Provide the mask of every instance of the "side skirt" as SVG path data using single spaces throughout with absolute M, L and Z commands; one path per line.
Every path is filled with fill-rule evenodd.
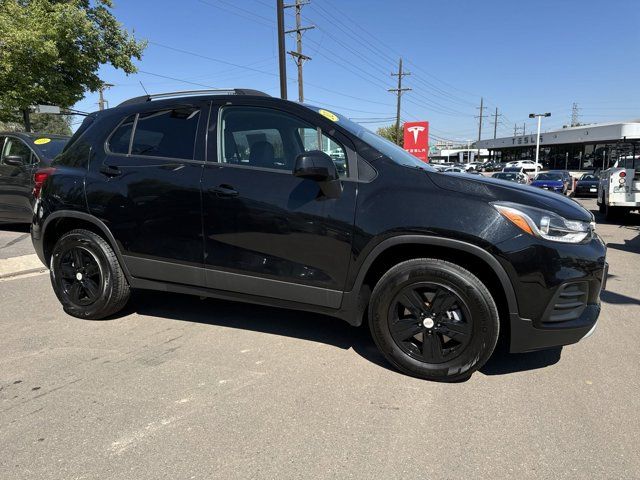
M 321 314 L 338 318 L 356 326 L 360 324 L 356 317 L 356 312 L 348 309 L 337 309 L 315 305 L 289 301 L 285 300 L 223 290 L 210 289 L 205 287 L 179 284 L 154 280 L 150 280 L 133 277 L 130 282 L 132 288 L 191 295 L 253 304 Z M 345 293 L 345 297 L 349 295 Z M 349 304 L 352 302 L 345 302 Z

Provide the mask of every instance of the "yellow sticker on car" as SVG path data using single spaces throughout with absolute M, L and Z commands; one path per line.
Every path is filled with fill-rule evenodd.
M 318 113 L 320 114 L 326 118 L 330 119 L 332 121 L 336 122 L 338 121 L 338 117 L 333 113 L 329 111 L 322 109 L 320 109 Z
M 35 146 L 36 145 L 43 145 L 48 143 L 52 141 L 51 140 L 50 138 L 39 138 L 34 141 Z

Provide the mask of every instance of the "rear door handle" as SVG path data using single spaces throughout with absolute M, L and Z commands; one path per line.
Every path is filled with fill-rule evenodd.
M 223 184 L 216 187 L 211 190 L 215 194 L 220 197 L 235 197 L 239 195 L 239 192 L 232 187 L 233 186 Z
M 114 177 L 120 175 L 122 172 L 118 167 L 109 165 L 102 165 L 100 169 L 100 172 L 110 177 Z

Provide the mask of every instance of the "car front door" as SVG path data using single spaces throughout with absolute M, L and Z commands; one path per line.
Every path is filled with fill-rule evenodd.
M 182 104 L 178 107 L 154 107 L 153 103 L 144 111 L 124 118 L 108 138 L 103 152 L 98 152 L 103 158 L 94 162 L 86 183 L 86 194 L 90 212 L 105 223 L 117 241 L 127 267 L 132 275 L 139 278 L 200 286 L 204 286 L 200 183 L 204 160 L 204 145 L 202 139 L 206 127 L 207 113 L 198 102 Z
M 37 164 L 37 157 L 23 140 L 12 136 L 7 136 L 2 147 L 0 158 L 0 209 L 3 221 L 30 222 L 32 218 L 32 194 L 33 186 L 32 177 Z
M 206 279 L 209 288 L 335 308 L 340 306 L 351 256 L 357 188 L 354 148 L 349 139 L 332 127 L 332 122 L 296 106 L 293 113 L 279 109 L 277 105 L 250 103 L 249 99 L 240 99 L 219 108 L 213 106 L 209 122 L 207 162 L 203 174 L 203 221 Z M 343 190 L 337 198 L 327 198 L 316 181 L 294 177 L 292 173 L 297 154 L 311 150 L 322 150 L 333 159 L 341 178 Z

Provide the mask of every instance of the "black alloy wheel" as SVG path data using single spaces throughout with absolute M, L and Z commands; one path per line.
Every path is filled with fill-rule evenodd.
M 87 319 L 101 319 L 120 311 L 126 304 L 130 295 L 130 287 L 113 248 L 103 237 L 89 230 L 77 229 L 64 234 L 58 240 L 53 249 L 50 262 L 50 275 L 53 288 L 65 311 L 72 316 Z
M 452 289 L 440 284 L 427 282 L 421 282 L 405 286 L 396 296 L 392 302 L 388 317 L 390 331 L 394 340 L 403 351 L 410 356 L 424 362 L 436 364 L 451 360 L 460 355 L 471 339 L 472 331 L 472 317 L 466 304 Z
M 94 254 L 83 246 L 77 246 L 69 249 L 62 254 L 60 260 L 60 280 L 63 294 L 73 303 L 80 306 L 87 306 L 92 304 L 99 298 L 103 277 L 98 261 Z
M 399 263 L 388 270 L 377 283 L 371 295 L 369 306 L 369 325 L 374 341 L 385 358 L 401 372 L 417 377 L 431 380 L 451 382 L 466 379 L 489 359 L 496 345 L 500 328 L 498 309 L 492 295 L 485 284 L 475 275 L 461 266 L 450 261 L 434 258 L 416 258 Z

